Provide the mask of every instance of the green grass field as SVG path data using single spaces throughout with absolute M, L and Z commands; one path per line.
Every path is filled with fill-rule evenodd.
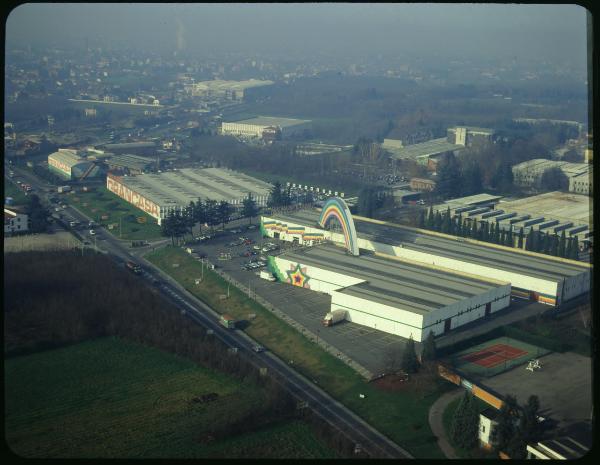
M 78 192 L 67 197 L 68 202 L 103 226 L 116 237 L 128 240 L 153 240 L 161 238 L 161 230 L 154 218 L 115 195 L 104 187 L 100 187 L 92 192 L 82 193 Z M 138 223 L 137 217 L 145 217 L 145 223 Z M 109 224 L 117 225 L 112 229 L 108 229 Z M 102 215 L 108 215 L 108 219 L 102 219 Z
M 429 408 L 444 390 L 444 384 L 437 385 L 418 394 L 413 392 L 386 392 L 367 382 L 348 366 L 322 349 L 234 287 L 230 286 L 230 299 L 220 300 L 218 295 L 227 293 L 227 284 L 217 273 L 204 271 L 204 281 L 198 286 L 193 281 L 201 276 L 201 264 L 179 248 L 167 247 L 146 255 L 147 259 L 169 274 L 193 294 L 221 313 L 227 312 L 236 318 L 246 320 L 251 312 L 257 315 L 244 330 L 251 336 L 284 360 L 293 360 L 295 368 L 311 379 L 316 379 L 319 385 L 368 422 L 419 458 L 444 458 L 429 427 L 428 418 Z M 361 393 L 366 395 L 365 399 L 358 398 Z M 180 265 L 174 269 L 173 263 Z
M 5 180 L 4 187 L 4 198 L 8 197 L 12 197 L 14 201 L 14 205 L 21 205 L 26 203 L 28 199 L 24 192 L 13 183 L 9 181 Z
M 97 457 L 158 458 L 259 457 L 270 458 L 330 458 L 336 455 L 317 439 L 306 424 L 296 420 L 269 425 L 261 430 L 206 444 L 197 440 L 217 424 L 241 418 L 257 404 L 266 400 L 260 388 L 214 371 L 200 367 L 187 360 L 155 349 L 113 338 L 105 338 L 58 349 L 5 360 L 5 422 L 7 443 L 14 452 L 22 457 L 89 458 Z M 220 394 L 216 401 L 206 404 L 191 402 L 192 398 L 212 392 Z

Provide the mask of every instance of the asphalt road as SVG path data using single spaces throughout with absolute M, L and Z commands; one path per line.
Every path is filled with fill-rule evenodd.
M 271 352 L 255 353 L 252 348 L 256 343 L 242 331 L 226 329 L 218 323 L 218 314 L 207 305 L 194 297 L 168 276 L 144 260 L 143 272 L 140 278 L 151 280 L 157 279 L 161 282 L 157 289 L 162 295 L 195 322 L 207 329 L 213 330 L 215 336 L 229 346 L 238 348 L 238 356 L 246 357 L 258 367 L 265 367 L 296 399 L 307 403 L 314 413 L 338 428 L 354 442 L 361 445 L 363 450 L 372 457 L 391 458 L 413 458 L 408 452 L 377 431 L 344 406 L 330 396 L 318 386 L 297 372 Z M 101 228 L 96 228 L 95 246 L 101 251 L 117 258 L 118 262 L 132 259 L 135 255 L 128 250 L 127 241 L 120 241 Z M 54 195 L 54 187 L 24 170 L 14 169 L 16 178 L 26 181 L 34 187 L 36 193 L 44 203 L 48 204 L 48 198 Z M 72 207 L 68 206 L 63 211 L 63 215 L 86 224 L 90 219 Z

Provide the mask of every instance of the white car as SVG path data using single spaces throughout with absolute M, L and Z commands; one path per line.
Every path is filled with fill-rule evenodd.
M 89 229 L 89 234 L 93 236 L 97 234 L 95 232 L 92 228 L 90 231 Z

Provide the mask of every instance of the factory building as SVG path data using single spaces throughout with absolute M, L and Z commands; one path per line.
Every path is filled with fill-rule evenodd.
M 141 141 L 138 142 L 106 144 L 98 147 L 108 152 L 116 154 L 125 154 L 148 155 L 155 155 L 157 147 L 155 142 L 149 141 Z
M 24 233 L 28 232 L 29 228 L 29 219 L 27 214 L 24 214 L 14 210 L 4 208 L 4 234 L 8 235 Z
M 307 120 L 273 117 L 259 116 L 259 117 L 233 122 L 223 122 L 221 128 L 221 135 L 231 135 L 249 138 L 262 138 L 266 135 L 272 138 L 278 139 L 279 138 L 284 139 L 296 135 L 302 135 L 306 130 L 310 130 L 311 126 L 311 121 Z
M 491 142 L 495 133 L 494 129 L 474 127 L 453 127 L 447 129 L 447 141 L 452 144 L 456 144 L 464 146 L 469 146 L 476 144 Z
M 198 169 L 185 168 L 180 170 L 154 174 L 145 174 L 131 177 L 107 175 L 107 189 L 157 219 L 159 225 L 172 211 L 180 211 L 189 206 L 190 201 L 196 201 L 200 198 L 204 200 L 227 201 L 235 207 L 241 208 L 243 200 L 251 193 L 258 206 L 266 206 L 272 185 L 238 172 L 216 168 Z
M 104 162 L 113 173 L 114 174 L 119 174 L 136 175 L 154 171 L 156 168 L 157 163 L 155 159 L 129 154 L 125 154 L 121 155 L 112 155 L 104 159 Z
M 388 151 L 392 159 L 397 160 L 411 160 L 423 165 L 425 165 L 434 172 L 438 162 L 450 153 L 456 154 L 465 148 L 465 145 L 448 142 L 447 138 L 437 138 L 425 142 L 403 146 L 401 140 L 385 139 L 381 147 Z
M 592 170 L 589 164 L 585 163 L 572 163 L 568 162 L 543 159 L 533 159 L 513 166 L 512 170 L 515 184 L 528 187 L 539 188 L 543 174 L 547 170 L 554 168 L 559 168 L 569 180 L 569 192 L 591 195 L 593 191 L 592 180 Z
M 102 171 L 95 158 L 95 153 L 73 149 L 58 149 L 58 151 L 53 153 L 48 156 L 48 166 L 49 170 L 66 180 L 70 180 L 99 177 L 103 174 Z
M 510 284 L 471 276 L 461 275 L 411 261 L 375 253 L 364 253 L 359 256 L 348 255 L 342 248 L 331 244 L 322 244 L 315 247 L 307 248 L 269 258 L 269 268 L 280 281 L 331 295 L 331 311 L 341 309 L 346 311 L 345 320 L 406 338 L 412 337 L 415 341 L 422 341 L 430 332 L 439 335 L 504 308 L 510 304 Z
M 235 100 L 239 101 L 243 100 L 245 91 L 250 88 L 272 85 L 274 81 L 253 79 L 242 81 L 234 81 L 216 80 L 203 81 L 186 85 L 183 87 L 190 95 L 195 97 L 216 98 L 223 98 L 229 100 Z
M 357 236 L 354 240 L 361 251 L 372 251 L 460 273 L 467 273 L 484 279 L 488 277 L 511 283 L 511 289 L 514 296 L 538 301 L 554 306 L 590 291 L 591 266 L 585 263 L 489 244 L 366 218 L 353 217 Z M 345 230 L 338 231 L 326 229 L 320 225 L 320 213 L 314 210 L 302 210 L 297 212 L 261 217 L 261 227 L 265 235 L 308 245 L 329 241 L 339 245 L 346 244 L 349 236 Z

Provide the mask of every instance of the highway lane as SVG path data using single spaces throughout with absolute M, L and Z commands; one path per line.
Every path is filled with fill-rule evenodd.
M 218 323 L 218 314 L 210 307 L 190 294 L 174 280 L 145 260 L 136 259 L 144 264 L 141 278 L 161 281 L 160 285 L 156 287 L 162 295 L 179 309 L 184 310 L 188 317 L 205 328 L 213 330 L 216 337 L 231 347 L 237 347 L 239 351 L 238 356 L 246 357 L 258 367 L 265 367 L 296 399 L 306 402 L 309 408 L 326 421 L 338 428 L 354 442 L 361 445 L 363 450 L 372 457 L 395 458 L 413 458 L 408 452 L 387 438 L 329 395 L 317 385 L 296 371 L 288 364 L 271 352 L 254 353 L 251 347 L 256 344 L 247 334 L 238 330 L 228 330 Z M 102 229 L 96 228 L 96 242 L 98 249 L 115 257 L 122 262 L 136 257 L 128 250 L 127 241 L 121 241 Z M 15 177 L 26 181 L 32 185 L 45 204 L 54 193 L 53 188 L 29 173 L 18 173 L 15 169 Z M 86 225 L 90 219 L 70 205 L 62 212 Z

